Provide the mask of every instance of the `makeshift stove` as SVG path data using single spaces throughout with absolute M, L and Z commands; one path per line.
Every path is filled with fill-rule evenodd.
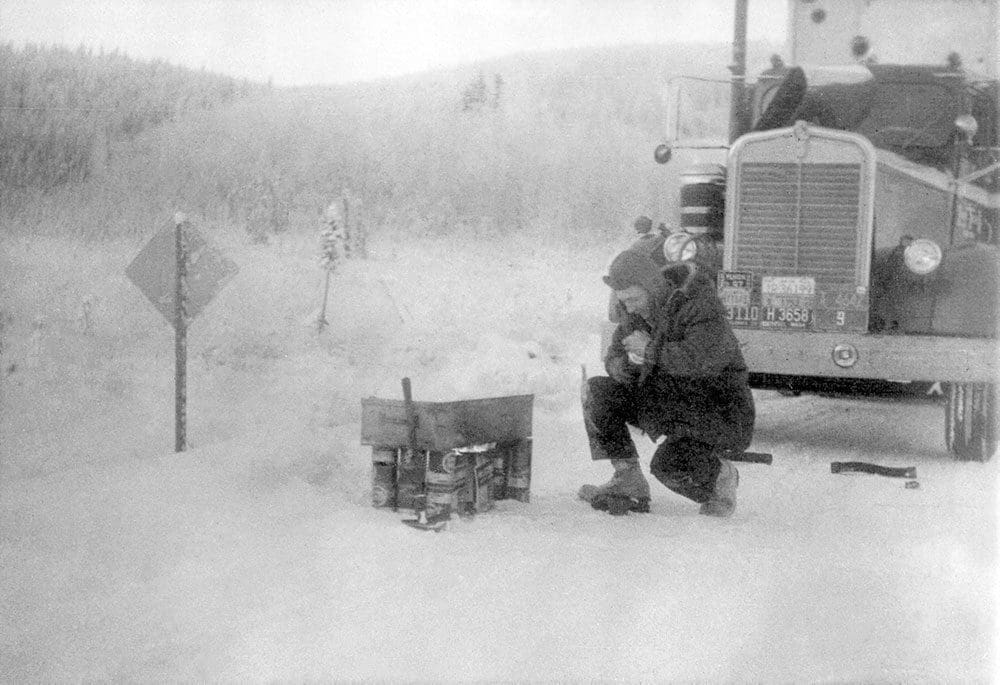
M 412 509 L 418 517 L 406 522 L 417 527 L 439 529 L 454 513 L 469 515 L 489 510 L 497 500 L 508 499 L 528 502 L 530 498 L 533 394 L 446 402 L 413 402 L 408 379 L 403 379 L 403 401 L 368 397 L 362 401 L 361 444 L 372 446 L 372 500 L 375 508 Z

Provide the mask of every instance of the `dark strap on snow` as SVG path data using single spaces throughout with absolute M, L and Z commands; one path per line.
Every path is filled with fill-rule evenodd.
M 768 465 L 772 464 L 773 455 L 769 453 L 753 452 L 746 451 L 744 452 L 728 452 L 718 455 L 722 458 L 730 461 L 750 463 L 764 464 Z
M 831 473 L 859 472 L 868 473 L 890 477 L 913 479 L 917 478 L 916 467 L 889 467 L 863 462 L 831 462 Z

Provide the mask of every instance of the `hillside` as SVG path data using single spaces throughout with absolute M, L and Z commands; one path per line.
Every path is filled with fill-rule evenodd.
M 86 180 L 95 169 L 116 163 L 112 147 L 116 141 L 130 141 L 143 131 L 169 121 L 175 121 L 192 112 L 210 109 L 266 92 L 265 86 L 205 71 L 197 71 L 157 60 L 135 60 L 119 52 L 94 51 L 82 45 L 74 50 L 61 46 L 25 45 L 21 50 L 8 43 L 0 45 L 0 200 L 11 201 L 23 190 L 48 191 L 60 186 Z
M 345 189 L 362 200 L 372 231 L 436 234 L 458 230 L 489 233 L 531 229 L 573 238 L 614 234 L 639 212 L 667 218 L 675 199 L 661 190 L 670 171 L 652 164 L 651 152 L 662 136 L 665 83 L 678 72 L 724 76 L 729 48 L 719 46 L 640 46 L 519 55 L 458 69 L 344 87 L 288 89 L 207 111 L 193 111 L 114 144 L 113 163 L 98 166 L 92 176 L 35 201 L 9 204 L 8 217 L 16 230 L 34 234 L 56 232 L 91 237 L 144 234 L 175 211 L 184 210 L 200 221 L 242 228 L 256 240 L 289 230 L 314 230 L 318 213 Z M 760 45 L 749 62 L 758 65 L 768 50 Z

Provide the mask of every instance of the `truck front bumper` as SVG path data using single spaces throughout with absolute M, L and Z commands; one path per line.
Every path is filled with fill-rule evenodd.
M 995 339 L 913 335 L 875 335 L 852 332 L 810 332 L 749 329 L 734 329 L 750 372 L 756 374 L 890 380 L 897 381 L 933 381 L 995 383 L 1000 379 L 1000 346 Z M 602 356 L 611 338 L 615 325 L 606 321 L 602 327 Z

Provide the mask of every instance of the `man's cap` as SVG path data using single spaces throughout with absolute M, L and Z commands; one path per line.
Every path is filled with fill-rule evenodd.
M 626 250 L 618 255 L 609 266 L 607 275 L 603 277 L 603 281 L 614 290 L 623 290 L 632 286 L 639 286 L 652 294 L 665 288 L 665 282 L 659 268 L 649 256 L 639 251 L 633 250 Z

